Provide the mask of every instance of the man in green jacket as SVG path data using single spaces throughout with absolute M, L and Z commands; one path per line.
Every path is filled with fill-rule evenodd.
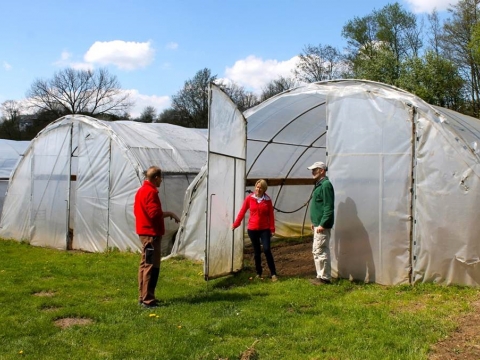
M 313 247 L 312 251 L 317 275 L 316 278 L 311 280 L 313 285 L 331 284 L 331 265 L 330 250 L 329 246 L 331 230 L 334 223 L 334 188 L 326 175 L 327 167 L 323 162 L 316 162 L 307 168 L 312 171 L 312 175 L 315 181 L 315 186 L 310 204 L 310 216 L 312 224 L 311 228 L 313 232 Z

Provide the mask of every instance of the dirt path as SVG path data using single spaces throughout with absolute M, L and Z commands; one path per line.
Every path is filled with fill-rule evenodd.
M 458 319 L 458 324 L 456 330 L 443 340 L 433 346 L 429 358 L 431 360 L 475 360 L 480 359 L 480 299 L 474 303 L 472 303 L 473 311 Z M 306 242 L 294 244 L 273 244 L 272 249 L 278 273 L 280 277 L 306 277 L 310 278 L 315 276 L 315 272 L 311 250 L 311 240 Z M 245 252 L 245 257 L 254 271 L 253 249 L 247 246 Z M 270 274 L 262 255 L 263 272 L 265 275 Z

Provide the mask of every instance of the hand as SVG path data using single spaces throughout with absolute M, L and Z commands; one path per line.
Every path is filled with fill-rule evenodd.
M 233 224 L 231 227 L 232 232 L 234 229 L 235 231 L 235 226 Z
M 171 214 L 173 215 L 170 215 L 170 219 L 175 220 L 175 224 L 176 222 L 177 224 L 181 221 L 180 220 L 175 214 Z
M 322 233 L 324 229 L 322 226 L 318 226 L 316 230 L 317 233 Z

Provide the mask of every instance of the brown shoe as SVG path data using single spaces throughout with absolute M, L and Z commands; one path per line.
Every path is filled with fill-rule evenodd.
M 322 285 L 331 284 L 331 281 L 329 280 L 324 279 L 320 278 L 315 278 L 310 280 L 310 282 L 314 285 Z

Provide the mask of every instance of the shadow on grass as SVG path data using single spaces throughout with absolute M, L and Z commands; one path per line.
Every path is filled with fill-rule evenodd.
M 252 299 L 252 295 L 246 294 L 242 294 L 214 291 L 216 292 L 210 292 L 206 292 L 197 294 L 192 297 L 187 299 L 184 298 L 180 301 L 190 304 L 195 304 L 217 302 L 233 302 L 231 303 L 242 301 L 247 301 Z
M 220 289 L 227 290 L 236 287 L 241 287 L 248 286 L 271 281 L 267 276 L 262 279 L 264 280 L 256 279 L 255 276 L 256 274 L 248 267 L 244 267 L 244 269 L 238 272 L 228 276 L 214 280 L 213 280 L 208 284 L 208 288 L 215 289 Z

